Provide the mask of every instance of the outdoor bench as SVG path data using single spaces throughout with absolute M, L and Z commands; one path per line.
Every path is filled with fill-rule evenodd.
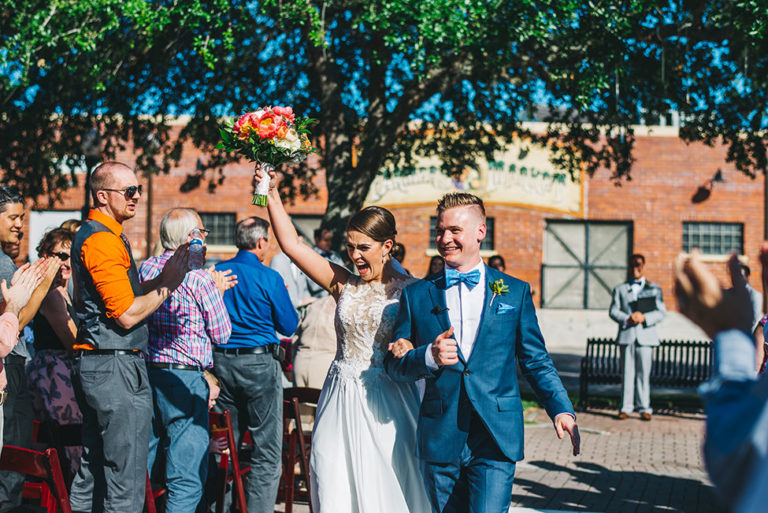
M 652 365 L 650 381 L 652 387 L 677 388 L 694 388 L 709 378 L 711 369 L 711 341 L 701 341 L 661 340 L 659 346 L 653 348 Z M 579 407 L 582 411 L 589 406 L 589 385 L 621 384 L 622 378 L 620 359 L 620 348 L 614 339 L 599 338 L 588 338 L 587 342 L 586 355 L 582 357 L 580 369 L 580 388 Z

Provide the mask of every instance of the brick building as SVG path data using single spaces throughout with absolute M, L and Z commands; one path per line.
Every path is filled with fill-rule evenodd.
M 610 289 L 626 276 L 626 257 L 634 251 L 646 254 L 648 278 L 662 286 L 669 308 L 675 307 L 672 297 L 674 256 L 691 246 L 702 247 L 713 266 L 723 278 L 723 264 L 731 248 L 742 252 L 755 272 L 751 284 L 759 289 L 757 256 L 763 233 L 763 180 L 747 178 L 725 162 L 726 148 L 682 143 L 673 127 L 638 128 L 632 180 L 616 187 L 605 170 L 574 184 L 550 165 L 542 151 L 520 145 L 499 157 L 499 161 L 479 163 L 477 170 L 469 170 L 462 180 L 452 181 L 438 172 L 439 162 L 424 160 L 414 173 L 376 181 L 367 201 L 391 208 L 398 222 L 398 240 L 408 248 L 404 266 L 417 276 L 424 276 L 430 255 L 436 254 L 430 232 L 434 222 L 436 197 L 457 186 L 477 193 L 486 200 L 490 234 L 484 246 L 484 257 L 499 253 L 506 259 L 507 272 L 531 283 L 537 304 L 548 308 L 606 308 Z M 235 221 L 251 215 L 267 216 L 265 210 L 250 205 L 252 167 L 247 163 L 227 167 L 223 184 L 210 193 L 205 182 L 193 189 L 183 186 L 195 169 L 199 154 L 190 146 L 177 166 L 167 175 L 140 178 L 145 190 L 137 216 L 125 226 L 137 259 L 148 257 L 158 237 L 159 220 L 167 209 L 185 205 L 201 211 L 206 226 L 213 231 L 208 254 L 225 259 L 236 251 L 230 241 Z M 82 185 L 69 189 L 54 209 L 31 207 L 27 214 L 22 258 L 31 249 L 45 230 L 70 217 L 79 217 L 83 201 Z M 326 205 L 323 171 L 316 176 L 319 195 L 288 207 L 298 227 L 310 238 L 312 229 L 318 225 Z M 128 152 L 117 159 L 131 164 L 135 158 Z M 713 180 L 719 170 L 724 181 Z M 46 203 L 39 197 L 37 206 Z M 313 156 L 310 165 L 318 164 Z

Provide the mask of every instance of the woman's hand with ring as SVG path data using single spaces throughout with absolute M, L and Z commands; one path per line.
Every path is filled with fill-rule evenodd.
M 401 338 L 394 342 L 389 344 L 388 349 L 395 357 L 399 359 L 405 356 L 410 350 L 414 349 L 413 345 L 408 339 Z

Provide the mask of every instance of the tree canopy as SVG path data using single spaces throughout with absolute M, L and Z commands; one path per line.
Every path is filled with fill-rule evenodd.
M 634 125 L 678 113 L 681 139 L 729 146 L 728 157 L 739 170 L 752 176 L 765 172 L 768 93 L 767 9 L 755 0 L 601 0 L 365 0 L 261 0 L 3 0 L 0 23 L 0 164 L 6 181 L 37 194 L 41 182 L 53 197 L 72 180 L 60 171 L 63 162 L 73 168 L 98 131 L 102 155 L 108 157 L 129 140 L 137 146 L 137 166 L 151 172 L 167 170 L 180 158 L 183 141 L 191 141 L 209 156 L 200 172 L 214 183 L 222 179 L 221 168 L 231 157 L 214 149 L 222 116 L 235 116 L 264 104 L 290 104 L 296 113 L 320 119 L 314 131 L 325 171 L 330 201 L 324 223 L 337 226 L 360 207 L 376 174 L 390 162 L 406 169 L 413 154 L 441 155 L 447 173 L 458 173 L 481 157 L 489 157 L 511 137 L 524 137 L 552 148 L 556 164 L 575 175 L 606 167 L 618 183 L 631 178 Z M 301 187 L 286 189 L 287 194 L 310 193 L 312 170 L 302 166 L 295 173 Z M 524 124 L 535 110 L 549 126 L 545 133 L 532 133 Z M 188 121 L 178 134 L 170 130 L 170 123 L 181 116 Z

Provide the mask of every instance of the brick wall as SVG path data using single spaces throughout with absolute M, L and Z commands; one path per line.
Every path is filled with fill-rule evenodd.
M 634 251 L 646 254 L 648 278 L 662 285 L 669 306 L 674 309 L 672 296 L 674 258 L 682 249 L 682 222 L 690 220 L 744 223 L 745 254 L 754 272 L 752 283 L 759 286 L 757 257 L 763 229 L 763 179 L 752 180 L 725 163 L 725 148 L 683 144 L 677 137 L 646 136 L 637 138 L 633 179 L 617 187 L 609 179 L 609 173 L 604 170 L 584 182 L 584 217 L 593 220 L 634 220 Z M 125 225 L 137 257 L 142 258 L 156 241 L 160 219 L 167 209 L 174 207 L 190 207 L 207 212 L 235 212 L 238 220 L 251 215 L 266 216 L 266 210 L 250 206 L 252 167 L 246 163 L 226 167 L 224 183 L 210 193 L 204 180 L 199 188 L 186 192 L 179 191 L 188 173 L 194 171 L 198 155 L 192 147 L 185 149 L 183 161 L 168 174 L 153 177 L 150 192 L 147 177 L 139 177 L 146 190 L 136 217 Z M 542 254 L 546 220 L 569 218 L 561 214 L 501 205 L 487 205 L 488 215 L 495 218 L 495 250 L 507 260 L 507 272 L 531 283 L 536 298 L 540 297 Z M 408 248 L 404 266 L 417 276 L 424 276 L 429 258 L 429 219 L 434 213 L 434 205 L 392 208 L 398 223 L 398 239 Z M 320 192 L 317 198 L 299 201 L 287 207 L 290 213 L 322 215 L 325 207 L 324 173 L 320 171 L 315 179 Z M 721 168 L 726 183 L 715 183 L 710 198 L 700 203 L 693 203 L 692 198 L 699 186 L 704 184 Z M 79 209 L 83 202 L 82 188 L 72 188 L 53 209 Z M 711 264 L 721 278 L 725 278 L 724 264 L 717 262 Z M 127 151 L 117 158 L 130 164 L 135 160 Z M 273 238 L 268 258 L 278 250 Z M 40 197 L 37 208 L 50 208 Z M 152 215 L 149 223 L 147 206 L 150 201 Z M 317 158 L 313 156 L 310 163 L 317 166 Z M 30 248 L 22 247 L 22 256 Z

